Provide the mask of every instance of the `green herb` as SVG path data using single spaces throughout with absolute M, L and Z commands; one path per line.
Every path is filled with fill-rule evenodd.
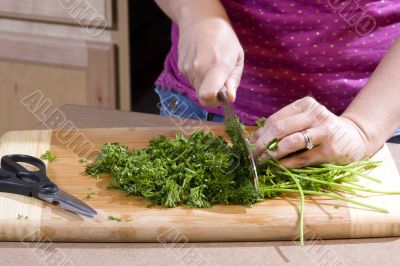
M 84 158 L 80 158 L 79 161 L 81 164 L 85 164 L 87 161 L 88 160 Z
M 108 218 L 110 220 L 120 222 L 122 221 L 121 218 L 119 218 L 115 216 L 109 215 Z
M 264 127 L 266 123 L 266 118 L 264 117 L 259 118 L 261 119 L 256 120 L 256 124 L 258 128 Z
M 358 178 L 365 178 L 376 182 L 380 180 L 368 176 L 364 172 L 378 166 L 380 162 L 363 161 L 343 166 L 328 164 L 298 169 L 287 169 L 274 159 L 263 160 L 258 168 L 261 199 L 255 189 L 252 181 L 241 138 L 238 134 L 237 126 L 241 126 L 246 133 L 245 128 L 237 118 L 233 121 L 227 121 L 227 128 L 226 133 L 230 137 L 231 143 L 226 142 L 222 137 L 216 136 L 209 132 L 197 131 L 187 137 L 178 134 L 171 139 L 161 136 L 150 141 L 147 149 L 128 151 L 128 147 L 115 143 L 108 143 L 104 145 L 99 156 L 95 160 L 93 164 L 86 166 L 86 173 L 93 176 L 98 177 L 103 173 L 110 174 L 112 178 L 107 188 L 121 189 L 128 195 L 142 196 L 150 201 L 152 205 L 161 205 L 165 207 L 175 207 L 181 205 L 191 207 L 206 208 L 216 204 L 231 204 L 250 205 L 258 202 L 263 199 L 273 198 L 285 193 L 298 193 L 300 197 L 300 244 L 304 244 L 304 199 L 306 195 L 314 195 L 328 197 L 358 205 L 371 210 L 386 213 L 385 209 L 341 196 L 343 192 L 356 195 L 360 192 L 366 192 L 376 194 L 400 194 L 399 192 L 376 191 L 357 184 Z M 266 147 L 270 152 L 278 148 L 278 139 L 273 139 Z
M 277 138 L 275 138 L 272 140 L 265 146 L 267 151 L 276 151 L 278 149 L 278 145 L 279 141 Z
M 90 192 L 92 193 L 88 193 L 86 196 L 86 199 L 92 199 L 95 194 L 94 192 Z
M 26 220 L 30 217 L 20 214 L 18 214 L 17 219 L 18 220 Z
M 46 160 L 50 161 L 48 162 L 51 163 L 53 162 L 56 161 L 57 157 L 56 156 L 53 152 L 49 150 L 50 151 L 47 151 L 43 154 L 41 155 L 41 159 Z
M 242 158 L 243 146 L 230 145 L 221 137 L 208 132 L 198 131 L 186 138 L 178 134 L 172 139 L 161 136 L 150 141 L 149 145 L 146 149 L 129 152 L 127 147 L 113 143 L 109 143 L 104 145 L 99 156 L 94 163 L 86 168 L 86 173 L 93 176 L 98 176 L 103 173 L 111 173 L 112 179 L 108 187 L 121 189 L 129 195 L 141 195 L 156 205 L 162 205 L 166 207 L 174 207 L 180 205 L 192 207 L 209 207 L 215 204 L 237 204 L 250 205 L 256 202 L 257 194 L 253 187 L 252 180 L 248 179 L 249 169 L 243 166 L 247 163 Z M 227 133 L 232 135 L 236 143 L 240 141 L 235 132 L 233 122 L 230 126 L 231 132 Z

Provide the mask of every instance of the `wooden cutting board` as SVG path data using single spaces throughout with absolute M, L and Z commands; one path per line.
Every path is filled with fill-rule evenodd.
M 207 209 L 193 209 L 181 207 L 170 209 L 160 207 L 148 208 L 149 202 L 140 197 L 126 197 L 121 191 L 105 189 L 111 177 L 105 176 L 99 180 L 83 175 L 84 167 L 79 161 L 79 157 L 101 147 L 105 142 L 117 142 L 125 144 L 132 148 L 144 148 L 150 139 L 161 134 L 171 137 L 178 133 L 188 134 L 194 130 L 187 128 L 164 128 L 153 128 L 87 129 L 79 130 L 41 131 L 29 131 L 9 132 L 0 139 L 0 155 L 19 153 L 32 155 L 38 157 L 47 150 L 52 150 L 58 157 L 57 161 L 48 165 L 48 176 L 62 189 L 81 199 L 98 211 L 98 215 L 94 219 L 77 216 L 61 209 L 32 198 L 0 192 L 0 241 L 40 241 L 47 239 L 54 241 L 89 242 L 140 242 L 237 241 L 289 240 L 298 238 L 299 224 L 299 199 L 294 195 L 262 202 L 251 207 L 237 206 L 217 206 Z M 400 236 L 400 196 L 396 195 L 386 196 L 382 195 L 356 199 L 386 208 L 391 212 L 387 214 L 374 212 L 351 206 L 336 200 L 317 197 L 306 197 L 305 214 L 306 236 L 311 239 L 321 239 Z M 375 189 L 400 191 L 400 180 L 396 167 L 387 147 L 385 147 L 372 159 L 383 160 L 382 166 L 369 174 L 382 180 L 382 184 L 367 183 Z M 209 129 L 221 135 L 224 129 L 214 127 Z M 110 215 L 121 218 L 120 222 L 107 219 Z M 17 219 L 18 214 L 28 216 L 28 219 Z M 95 193 L 92 199 L 86 199 L 87 193 Z

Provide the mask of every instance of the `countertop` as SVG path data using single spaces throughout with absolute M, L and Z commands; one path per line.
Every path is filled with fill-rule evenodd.
M 103 243 L 20 243 L 14 242 L 0 243 L 0 265 L 4 266 L 13 265 L 61 265 L 65 266 L 82 265 L 199 265 L 356 265 L 400 265 L 400 238 L 377 238 L 373 239 L 323 240 L 315 240 L 307 242 L 305 247 L 299 247 L 297 241 L 255 242 L 212 243 L 182 243 L 178 244 L 150 243 L 123 243 L 119 244 Z M 71 105 L 65 105 L 60 110 L 66 115 L 66 119 L 72 122 L 75 127 L 82 128 L 94 127 L 98 128 L 113 127 L 156 126 L 187 125 L 196 125 L 196 121 L 172 119 L 155 115 L 108 110 Z M 399 169 L 400 167 L 400 144 L 388 144 Z M 36 129 L 42 129 L 47 127 L 39 123 Z

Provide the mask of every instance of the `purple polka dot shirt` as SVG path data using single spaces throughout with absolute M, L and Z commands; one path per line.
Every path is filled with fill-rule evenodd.
M 234 109 L 244 123 L 251 124 L 261 116 L 267 117 L 283 107 L 304 96 L 311 95 L 330 110 L 338 115 L 342 113 L 362 88 L 389 48 L 400 34 L 400 0 L 245 0 L 221 0 L 230 18 L 235 31 L 245 50 L 245 66 Z M 166 59 L 164 70 L 159 77 L 156 84 L 165 89 L 172 89 L 185 95 L 198 104 L 195 91 L 183 74 L 178 71 L 178 50 L 179 30 L 176 24 L 172 26 L 172 48 Z M 224 111 L 220 108 L 204 108 L 213 113 L 222 115 Z

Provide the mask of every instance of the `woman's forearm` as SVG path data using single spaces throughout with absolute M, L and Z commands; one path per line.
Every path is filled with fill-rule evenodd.
M 371 153 L 375 152 L 393 133 L 395 129 L 400 126 L 400 37 L 390 49 L 369 80 L 367 84 L 357 96 L 342 116 L 349 118 L 358 125 L 365 135 L 366 139 L 371 145 Z
M 183 20 L 187 20 L 189 19 L 194 21 L 200 19 L 215 17 L 224 19 L 228 21 L 228 17 L 223 6 L 222 5 L 219 0 L 162 0 L 154 0 L 157 4 L 175 23 L 180 24 Z

